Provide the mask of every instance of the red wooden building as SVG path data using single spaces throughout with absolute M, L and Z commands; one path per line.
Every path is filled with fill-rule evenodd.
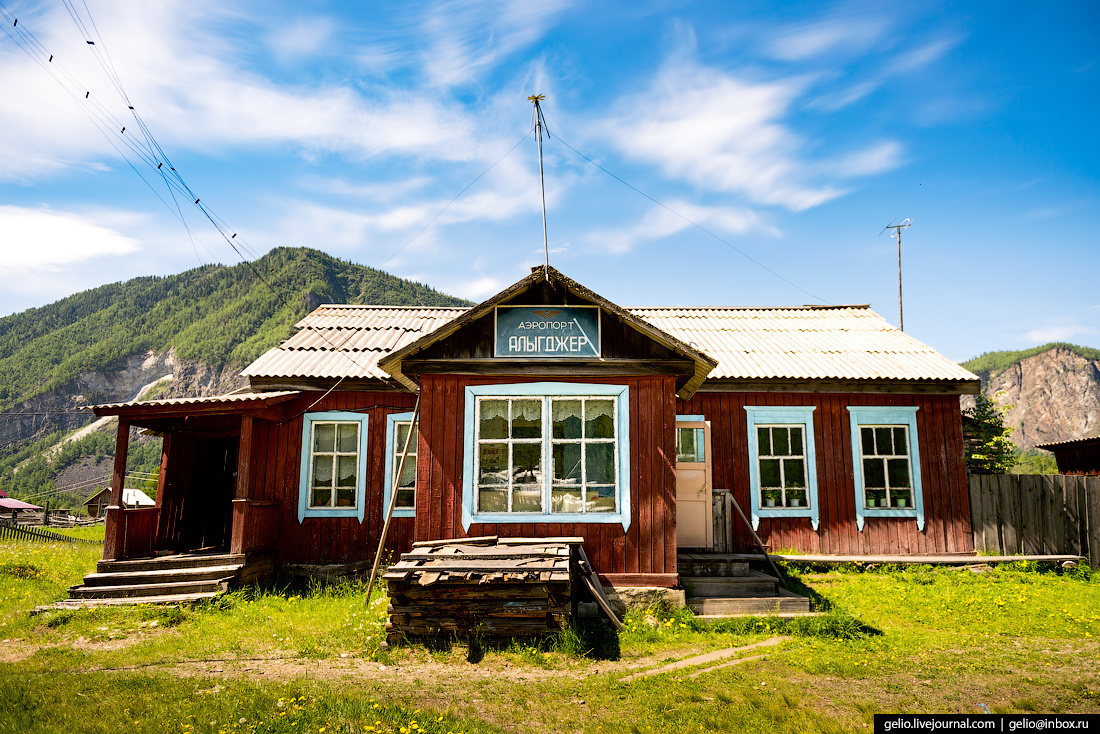
M 278 563 L 348 563 L 372 557 L 392 492 L 397 491 L 388 547 L 403 552 L 415 541 L 480 536 L 581 536 L 591 562 L 609 585 L 675 586 L 678 548 L 713 546 L 712 493 L 728 489 L 765 543 L 778 550 L 836 554 L 925 554 L 973 550 L 958 396 L 979 391 L 978 378 L 885 322 L 865 306 L 776 309 L 622 309 L 552 269 L 540 269 L 473 309 L 322 305 L 298 324 L 296 334 L 245 369 L 251 387 L 231 395 L 94 406 L 97 416 L 120 416 L 114 487 L 120 490 L 130 425 L 165 436 L 156 508 L 109 508 L 105 558 L 118 559 L 201 548 L 272 554 Z M 744 522 L 732 520 L 719 531 L 747 550 L 751 539 Z M 401 477 L 395 474 L 419 398 L 418 427 Z

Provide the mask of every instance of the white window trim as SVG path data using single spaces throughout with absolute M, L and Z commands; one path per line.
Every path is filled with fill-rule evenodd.
M 356 517 L 361 524 L 364 518 L 368 435 L 368 414 L 338 411 L 308 413 L 304 414 L 301 451 L 298 515 L 299 523 L 308 517 Z M 313 422 L 359 422 L 359 434 L 357 484 L 355 493 L 356 503 L 354 507 L 346 508 L 335 507 L 323 508 L 313 508 L 309 506 L 310 490 L 310 474 L 312 451 L 312 426 Z
M 386 444 L 386 468 L 384 482 L 383 511 L 388 510 L 390 504 L 393 481 L 393 473 L 395 469 L 395 461 L 399 459 L 404 446 L 394 445 L 397 433 L 396 429 L 397 423 L 411 423 L 414 416 L 413 412 L 401 413 L 387 415 Z M 414 507 L 410 508 L 394 507 L 393 517 L 415 517 L 415 485 L 414 483 Z M 410 451 L 416 451 L 418 456 L 418 446 L 410 446 Z M 416 460 L 410 455 L 409 459 Z M 418 445 L 418 434 L 416 441 Z
M 810 519 L 813 530 L 818 531 L 820 514 L 816 472 L 816 452 L 813 425 L 813 416 L 816 406 L 744 406 L 747 416 L 750 487 L 750 503 L 752 527 L 758 530 L 760 518 L 777 518 L 806 517 Z M 757 425 L 799 425 L 803 427 L 805 460 L 807 508 L 784 507 L 776 508 L 759 507 L 760 496 Z
M 463 529 L 468 530 L 472 523 L 500 524 L 539 523 L 620 523 L 626 531 L 631 521 L 630 502 L 629 388 L 625 385 L 541 382 L 534 383 L 470 386 L 465 388 L 465 407 L 462 516 Z M 527 398 L 542 397 L 612 397 L 616 399 L 616 437 L 618 448 L 618 482 L 617 513 L 550 513 L 549 489 L 552 471 L 544 471 L 543 490 L 545 511 L 541 513 L 489 513 L 479 514 L 475 511 L 476 493 L 475 457 L 477 446 L 477 426 L 475 421 L 477 398 L 482 396 Z M 544 455 L 550 450 L 551 440 L 544 429 L 543 438 Z M 551 466 L 545 455 L 543 467 Z
M 850 417 L 857 528 L 862 531 L 867 517 L 896 517 L 916 519 L 918 530 L 923 532 L 925 525 L 918 436 L 916 422 L 916 414 L 919 408 L 915 406 L 847 406 Z M 909 430 L 909 456 L 911 473 L 913 508 L 869 508 L 865 506 L 860 426 L 907 425 Z

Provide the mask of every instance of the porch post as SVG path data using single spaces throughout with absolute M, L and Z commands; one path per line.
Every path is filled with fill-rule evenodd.
M 120 416 L 117 436 L 112 477 L 112 488 L 110 502 L 106 511 L 104 553 L 103 560 L 120 560 L 124 551 L 125 517 L 123 510 L 123 495 L 130 429 L 130 423 Z
M 236 475 L 235 494 L 232 505 L 232 531 L 230 553 L 239 554 L 246 552 L 246 535 L 249 504 L 250 471 L 251 465 L 251 451 L 253 427 L 253 416 L 243 414 L 241 422 L 241 430 L 238 447 L 238 462 Z

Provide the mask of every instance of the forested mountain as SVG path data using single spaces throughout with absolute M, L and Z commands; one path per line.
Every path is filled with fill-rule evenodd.
M 80 373 L 108 369 L 128 357 L 148 352 L 163 353 L 173 346 L 180 359 L 199 361 L 216 368 L 234 365 L 242 367 L 289 335 L 292 324 L 323 302 L 406 305 L 467 305 L 463 301 L 374 269 L 338 260 L 318 251 L 305 248 L 277 248 L 253 263 L 231 266 L 209 265 L 166 277 L 143 277 L 84 291 L 47 306 L 0 318 L 0 411 L 72 382 Z
M 205 266 L 167 277 L 143 277 L 82 292 L 46 306 L 0 318 L 0 489 L 39 501 L 51 499 L 74 508 L 96 488 L 85 482 L 71 493 L 57 475 L 84 461 L 108 473 L 110 464 L 100 464 L 114 452 L 114 427 L 62 446 L 57 443 L 74 429 L 88 423 L 95 416 L 79 409 L 82 405 L 134 399 L 140 390 L 168 376 L 144 397 L 213 394 L 244 384 L 237 373 L 252 360 L 290 335 L 292 326 L 317 305 L 328 302 L 371 304 L 445 306 L 470 304 L 428 287 L 306 248 L 277 248 L 251 264 Z M 128 470 L 154 471 L 159 464 L 159 448 L 144 437 L 132 447 Z

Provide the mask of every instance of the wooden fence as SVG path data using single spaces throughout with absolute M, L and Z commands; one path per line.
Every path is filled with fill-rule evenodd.
M 102 541 L 76 538 L 40 529 L 16 525 L 4 520 L 0 520 L 0 540 L 28 540 L 34 542 L 60 542 L 102 545 Z
M 1092 568 L 1100 568 L 1100 476 L 1052 475 L 970 475 L 969 482 L 974 543 L 976 550 L 997 552 L 1005 555 L 1028 554 L 1070 554 L 1086 556 Z

